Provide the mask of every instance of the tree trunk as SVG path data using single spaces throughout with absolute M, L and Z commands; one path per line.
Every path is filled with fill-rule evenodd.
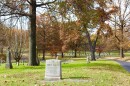
M 30 19 L 30 27 L 29 40 L 29 52 L 30 50 L 29 55 L 29 65 L 32 66 L 37 66 L 38 64 L 36 60 L 37 60 L 36 53 L 36 0 L 31 0 L 30 13 L 31 14 Z
M 120 48 L 120 57 L 123 58 L 124 58 L 124 52 L 123 48 Z
M 56 51 L 54 54 L 55 59 L 58 59 L 58 56 Z
M 16 61 L 16 65 L 19 66 L 19 61 Z
M 42 60 L 45 60 L 45 50 L 43 48 L 42 54 L 43 52 Z
M 124 21 L 121 21 L 121 40 L 120 45 L 124 44 L 123 43 L 123 42 L 124 36 L 123 38 L 124 32 L 123 34 L 124 26 Z M 124 58 L 124 51 L 122 46 L 120 46 L 120 57 L 123 58 Z
M 98 37 L 98 33 L 96 38 L 94 42 L 95 43 L 92 43 L 89 32 L 86 30 L 86 37 L 88 41 L 89 46 L 91 55 L 91 60 L 94 61 L 96 60 L 95 56 L 95 52 L 96 44 Z
M 95 49 L 93 48 L 90 49 L 91 55 L 91 59 L 92 61 L 96 61 L 95 54 Z
M 79 50 L 79 55 L 80 57 L 81 53 Z
M 43 34 L 43 38 L 44 42 L 43 47 L 43 55 L 42 60 L 45 60 L 45 56 L 46 48 L 46 31 L 44 27 L 43 32 L 44 30 Z
M 99 54 L 99 59 L 101 55 L 101 52 L 99 52 L 98 56 Z
M 74 52 L 74 57 L 77 57 L 77 49 L 75 49 Z
M 74 55 L 74 57 L 77 57 L 77 44 L 75 44 Z
M 85 56 L 87 53 L 87 44 L 86 42 L 84 48 L 85 46 L 85 51 L 84 49 L 85 52 Z
M 64 54 L 65 53 L 61 52 L 61 57 L 64 58 Z
M 36 59 L 37 65 L 40 65 L 40 60 L 37 56 Z

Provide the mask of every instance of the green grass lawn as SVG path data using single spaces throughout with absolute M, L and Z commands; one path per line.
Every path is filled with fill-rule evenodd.
M 0 86 L 129 86 L 130 84 L 130 73 L 129 73 L 125 70 L 117 63 L 113 61 L 100 60 L 94 61 L 88 64 L 87 64 L 85 59 L 82 58 L 78 59 L 72 59 L 75 61 L 67 64 L 62 64 L 62 80 L 53 82 L 45 82 L 44 80 L 45 68 L 45 64 L 41 62 L 41 64 L 42 65 L 33 67 L 25 65 L 16 66 L 15 62 L 14 64 L 13 62 L 13 69 L 5 69 L 5 64 L 2 64 L 0 67 Z

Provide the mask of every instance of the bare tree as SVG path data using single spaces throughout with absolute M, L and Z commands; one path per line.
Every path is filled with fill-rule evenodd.
M 124 58 L 124 50 L 123 45 L 125 41 L 125 35 L 126 37 L 125 33 L 129 31 L 130 21 L 129 23 L 130 19 L 130 0 L 116 0 L 118 1 L 113 0 L 113 6 L 117 6 L 117 8 L 118 12 L 114 13 L 111 17 L 112 17 L 110 21 L 114 28 L 114 33 L 115 37 L 119 43 L 120 47 L 120 57 L 123 58 Z M 117 34 L 121 33 L 120 34 L 120 35 Z

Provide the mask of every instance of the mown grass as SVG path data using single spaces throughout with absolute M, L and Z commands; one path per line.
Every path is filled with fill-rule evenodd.
M 130 73 L 129 73 L 117 63 L 113 61 L 100 60 L 94 61 L 88 64 L 87 64 L 85 59 L 79 58 L 81 59 L 72 59 L 75 61 L 66 64 L 62 64 L 62 80 L 58 81 L 53 81 L 49 82 L 44 80 L 45 68 L 45 63 L 42 62 L 40 66 L 35 66 L 33 67 L 25 65 L 15 66 L 17 65 L 13 64 L 13 69 L 5 69 L 5 64 L 2 64 L 0 67 L 0 86 L 129 86 L 130 84 Z

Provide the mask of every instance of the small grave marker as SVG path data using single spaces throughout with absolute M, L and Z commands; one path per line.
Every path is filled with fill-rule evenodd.
M 90 60 L 91 56 L 89 55 L 87 55 L 86 58 L 87 63 L 90 63 Z
M 52 59 L 50 60 L 46 60 L 46 64 L 45 73 L 45 80 L 60 80 L 62 76 L 61 63 L 61 61 L 56 59 Z
M 5 67 L 8 69 L 12 69 L 13 67 L 11 61 L 11 55 L 10 48 L 8 48 L 7 53 L 6 59 L 6 63 Z

